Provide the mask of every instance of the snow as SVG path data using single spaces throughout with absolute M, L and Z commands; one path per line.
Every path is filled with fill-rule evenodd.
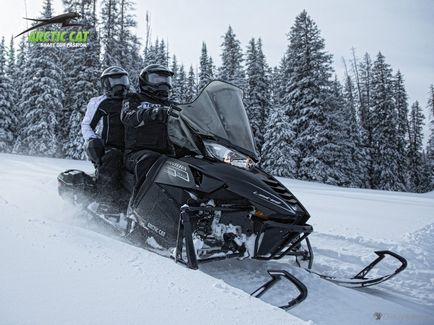
M 2 265 L 0 272 L 0 324 L 135 324 L 140 323 L 181 324 L 378 324 L 381 318 L 381 324 L 434 324 L 434 195 L 350 189 L 287 179 L 280 179 L 301 201 L 312 215 L 310 220 L 316 232 L 310 236 L 315 255 L 314 270 L 340 276 L 353 274 L 376 256 L 372 252 L 379 249 L 390 249 L 405 256 L 409 262 L 408 269 L 388 282 L 375 287 L 356 290 L 337 286 L 295 267 L 292 260 L 266 263 L 253 260 L 229 260 L 204 264 L 199 271 L 192 271 L 165 258 L 115 239 L 89 226 L 80 213 L 63 202 L 57 195 L 57 174 L 65 169 L 74 168 L 90 171 L 92 167 L 89 162 L 0 154 L 0 258 Z M 302 280 L 309 289 L 309 296 L 303 303 L 286 312 L 267 303 L 279 305 L 287 301 L 290 293 L 287 288 L 277 286 L 274 296 L 264 296 L 264 301 L 250 297 L 248 293 L 267 280 L 266 270 L 271 268 L 284 268 Z M 385 268 L 393 268 L 392 264 L 385 261 Z

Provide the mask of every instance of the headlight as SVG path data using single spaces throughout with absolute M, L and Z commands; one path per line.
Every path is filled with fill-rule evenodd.
M 255 164 L 251 158 L 236 151 L 225 147 L 225 146 L 212 142 L 205 141 L 204 143 L 207 153 L 210 157 L 214 158 L 231 165 L 248 170 L 253 168 Z

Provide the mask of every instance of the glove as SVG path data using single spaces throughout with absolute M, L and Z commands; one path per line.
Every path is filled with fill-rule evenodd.
M 104 145 L 102 140 L 98 138 L 91 138 L 86 144 L 86 152 L 90 160 L 97 165 L 101 165 L 101 159 L 105 152 L 105 150 Z
M 168 111 L 169 107 L 163 106 L 162 107 L 154 108 L 150 111 L 149 117 L 151 121 L 155 121 L 166 122 L 168 117 Z

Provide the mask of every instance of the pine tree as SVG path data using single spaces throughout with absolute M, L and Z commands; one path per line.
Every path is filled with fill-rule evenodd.
M 197 92 L 196 81 L 195 74 L 192 66 L 190 66 L 186 84 L 186 88 L 184 102 L 190 102 L 194 100 L 196 96 Z
M 180 102 L 182 94 L 180 89 L 182 85 L 179 79 L 179 69 L 177 59 L 175 55 L 173 55 L 172 59 L 171 70 L 174 74 L 173 80 L 172 81 L 172 85 L 171 100 L 175 101 L 176 102 Z
M 27 41 L 26 43 L 25 37 L 21 37 L 19 45 L 19 48 L 17 56 L 15 74 L 16 85 L 17 97 L 18 99 L 16 107 L 16 111 L 20 112 L 18 108 L 20 100 L 21 100 L 22 88 L 25 78 L 24 71 L 26 67 L 27 63 L 26 59 L 28 46 L 27 45 Z M 18 114 L 15 116 L 19 116 Z
M 287 145 L 297 148 L 297 155 L 289 158 L 295 160 L 297 168 L 297 177 L 301 179 L 312 180 L 334 184 L 338 184 L 343 181 L 336 172 L 333 164 L 338 158 L 334 156 L 338 150 L 333 143 L 337 133 L 333 120 L 337 112 L 331 101 L 332 87 L 331 76 L 333 71 L 331 67 L 332 56 L 325 51 L 325 43 L 315 22 L 303 11 L 297 18 L 289 34 L 290 43 L 285 57 L 282 62 L 281 77 L 283 83 L 281 92 L 283 96 L 281 102 L 291 122 L 290 127 L 296 139 Z
M 366 168 L 366 175 L 365 182 L 368 188 L 373 188 L 373 179 L 374 175 L 373 168 L 373 147 L 371 118 L 372 100 L 372 61 L 369 54 L 365 53 L 363 59 L 358 66 L 355 61 L 353 67 L 357 82 L 357 97 L 358 114 L 360 122 L 360 129 L 361 143 L 363 148 L 363 152 L 365 156 Z
M 7 66 L 6 70 L 5 71 L 8 77 L 12 79 L 15 78 L 16 74 L 16 59 L 15 54 L 14 39 L 15 38 L 11 37 L 9 49 L 8 53 Z
M 144 64 L 142 58 L 139 53 L 140 53 L 140 49 L 141 45 L 139 40 L 136 35 L 130 35 L 130 41 L 128 46 L 129 52 L 128 59 L 128 63 L 125 68 L 129 74 L 130 85 L 132 90 L 139 91 L 139 77 L 140 73 L 143 68 Z
M 14 122 L 12 127 L 14 138 L 17 136 L 17 126 L 16 124 L 18 120 L 17 117 L 16 107 L 19 101 L 18 92 L 20 85 L 18 78 L 17 64 L 16 59 L 14 42 L 14 38 L 11 37 L 9 49 L 8 54 L 6 74 L 10 81 L 11 85 L 11 90 L 12 102 L 11 113 L 14 117 Z
M 103 49 L 103 56 L 102 63 L 103 69 L 113 65 L 120 65 L 119 58 L 122 52 L 119 46 L 120 22 L 119 21 L 120 16 L 119 7 L 119 0 L 102 0 L 101 5 L 101 22 L 102 22 L 100 34 L 101 34 L 101 41 Z
M 166 67 L 168 67 L 168 57 L 169 59 L 168 47 L 164 41 L 165 40 L 161 40 L 159 44 L 155 46 L 158 48 L 157 54 L 158 52 L 158 63 Z
M 275 66 L 272 70 L 271 75 L 270 73 L 271 78 L 270 83 L 271 95 L 270 93 L 271 99 L 271 104 L 274 105 L 283 105 L 284 89 L 284 83 L 282 77 L 282 70 L 284 66 L 283 62 L 285 58 L 285 55 L 280 65 L 280 68 L 279 66 Z
M 100 71 L 99 57 L 100 51 L 99 39 L 95 25 L 97 21 L 94 9 L 94 3 L 84 0 L 70 0 L 64 2 L 66 11 L 74 11 L 79 12 L 83 18 L 83 23 L 90 27 L 89 42 L 85 48 L 75 48 L 71 50 L 72 55 L 66 57 L 63 67 L 65 74 L 65 85 L 64 114 L 63 119 L 59 119 L 59 129 L 62 130 L 62 147 L 64 154 L 67 158 L 80 159 L 85 159 L 84 146 L 84 141 L 81 132 L 81 121 L 85 113 L 87 102 L 93 97 L 98 95 L 99 90 L 96 86 L 98 83 Z
M 156 41 L 157 46 L 156 48 L 153 44 L 149 44 L 149 46 L 145 47 L 144 52 L 144 56 L 143 54 L 144 60 L 144 65 L 146 66 L 152 64 L 156 64 L 160 63 L 158 61 L 158 38 Z
M 29 49 L 26 68 L 24 72 L 25 76 L 32 76 L 31 78 L 27 78 L 23 85 L 22 100 L 20 108 L 23 113 L 21 120 L 21 131 L 16 144 L 14 150 L 23 153 L 32 155 L 53 156 L 58 152 L 57 125 L 57 113 L 63 111 L 62 72 L 59 66 L 60 62 L 57 49 L 48 47 L 41 47 L 37 44 L 32 44 Z M 43 19 L 52 17 L 51 0 L 45 0 L 42 15 Z
M 187 92 L 187 76 L 185 70 L 184 65 L 181 65 L 179 69 L 178 76 L 177 74 L 176 81 L 178 86 L 179 96 L 179 102 L 181 103 L 185 103 L 190 101 L 187 98 L 192 96 Z
M 14 99 L 13 84 L 10 78 L 6 73 L 7 68 L 6 63 L 6 54 L 5 41 L 3 36 L 0 45 L 0 152 L 10 152 L 12 148 L 14 137 L 14 128 L 16 121 L 12 108 L 14 104 Z
M 393 83 L 392 70 L 389 65 L 385 62 L 385 58 L 380 52 L 377 56 L 372 69 L 372 111 L 370 114 L 370 121 L 372 129 L 372 141 L 373 187 L 377 189 L 390 190 L 405 190 L 405 184 L 401 182 L 402 177 L 399 174 L 399 159 L 397 126 L 398 120 L 397 113 L 393 97 Z
M 245 100 L 247 113 L 249 118 L 255 140 L 258 153 L 261 154 L 261 149 L 264 142 L 264 135 L 269 114 L 271 94 L 269 73 L 269 69 L 262 51 L 262 43 L 260 38 L 257 43 L 253 37 L 249 43 L 247 50 L 246 69 L 246 76 L 247 74 L 246 85 Z
M 137 23 L 135 17 L 132 13 L 134 10 L 134 3 L 130 0 L 119 0 L 119 32 L 118 39 L 119 39 L 117 48 L 118 52 L 116 56 L 120 66 L 124 68 L 129 73 L 129 77 L 132 89 L 138 89 L 138 77 L 143 65 L 142 59 L 139 53 L 141 45 L 136 35 L 134 35 L 131 29 L 136 27 Z
M 233 31 L 231 26 L 229 26 L 228 30 L 224 36 L 224 40 L 221 45 L 222 49 L 221 59 L 222 57 L 222 64 L 219 70 L 219 78 L 223 80 L 231 83 L 244 90 L 245 82 L 245 75 L 242 64 L 243 62 L 243 54 L 241 49 L 240 42 Z
M 343 92 L 344 102 L 344 109 L 343 124 L 346 128 L 343 132 L 346 141 L 345 146 L 348 146 L 351 153 L 349 160 L 350 167 L 349 169 L 351 177 L 351 185 L 357 187 L 367 187 L 366 178 L 367 180 L 367 167 L 365 158 L 366 154 L 361 141 L 360 128 L 357 116 L 355 94 L 354 85 L 350 75 L 346 71 L 345 84 Z
M 200 59 L 199 74 L 198 78 L 199 78 L 198 88 L 199 90 L 206 86 L 213 78 L 214 76 L 213 67 L 213 63 L 212 59 L 208 54 L 207 47 L 205 42 L 202 42 L 202 47 Z
M 429 184 L 429 178 L 427 174 L 427 166 L 425 165 L 425 161 L 423 157 L 422 146 L 422 130 L 424 123 L 424 116 L 421 107 L 417 101 L 411 106 L 409 129 L 410 136 L 409 157 L 410 188 L 411 191 L 416 192 L 424 192 L 428 190 Z
M 397 132 L 398 144 L 398 174 L 400 177 L 400 183 L 404 184 L 405 187 L 407 187 L 408 179 L 408 172 L 409 168 L 407 159 L 408 155 L 407 151 L 409 146 L 409 134 L 408 130 L 409 126 L 408 115 L 408 109 L 407 96 L 404 84 L 403 77 L 399 69 L 395 76 L 394 83 L 394 103 L 397 111 L 398 117 Z
M 431 84 L 430 87 L 429 92 L 429 96 L 427 104 L 428 109 L 430 116 L 430 126 L 429 124 L 430 132 L 427 147 L 427 154 L 426 156 L 427 164 L 430 170 L 431 180 L 431 189 L 434 189 L 434 85 Z
M 28 79 L 25 74 L 25 70 L 27 63 L 26 59 L 28 46 L 25 37 L 21 37 L 18 50 L 16 63 L 15 67 L 15 75 L 12 80 L 16 94 L 16 99 L 12 108 L 12 115 L 16 117 L 16 122 L 14 126 L 14 131 L 15 141 L 18 139 L 21 132 L 21 125 L 20 121 L 23 121 L 23 112 L 20 107 L 23 101 L 23 97 L 22 95 L 25 81 Z M 15 142 L 14 145 L 15 148 Z
M 152 46 L 152 43 L 149 47 L 145 48 L 144 55 L 144 63 L 145 65 L 156 64 L 160 64 L 167 67 L 168 65 L 168 53 L 166 44 L 163 39 L 161 41 L 157 38 Z
M 288 177 L 296 177 L 296 166 L 294 161 L 288 158 L 298 154 L 295 149 L 287 144 L 293 142 L 295 135 L 291 130 L 289 119 L 285 111 L 282 107 L 275 106 L 271 108 L 267 124 L 267 130 L 264 136 L 265 141 L 261 150 L 263 159 L 262 166 L 267 172 L 277 176 Z

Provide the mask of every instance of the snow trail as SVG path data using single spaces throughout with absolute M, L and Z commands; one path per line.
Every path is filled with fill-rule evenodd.
M 74 168 L 90 171 L 92 166 L 88 162 L 29 157 L 0 154 L 0 213 L 3 222 L 0 228 L 0 258 L 3 262 L 0 274 L 0 323 L 15 324 L 87 324 L 94 323 L 115 324 L 160 323 L 197 324 L 201 323 L 218 324 L 303 324 L 302 319 L 311 320 L 316 324 L 378 324 L 378 319 L 387 324 L 434 324 L 434 196 L 341 188 L 319 184 L 283 179 L 284 183 L 301 201 L 311 214 L 315 232 L 310 236 L 315 254 L 314 270 L 338 276 L 353 275 L 374 258 L 373 250 L 390 249 L 408 258 L 408 268 L 398 276 L 375 288 L 357 290 L 340 287 L 296 267 L 292 259 L 265 263 L 254 260 L 228 260 L 203 264 L 200 271 L 191 271 L 165 258 L 88 229 L 89 225 L 79 212 L 64 203 L 57 195 L 57 174 L 65 169 Z M 304 282 L 309 290 L 308 299 L 287 313 L 246 295 L 268 279 L 266 269 L 284 268 Z M 295 290 L 279 284 L 271 296 L 264 296 L 263 300 L 276 306 L 286 303 Z M 391 270 L 395 266 L 386 261 L 379 271 Z M 103 231 L 91 225 L 92 230 Z M 379 206 L 383 211 L 374 211 Z

